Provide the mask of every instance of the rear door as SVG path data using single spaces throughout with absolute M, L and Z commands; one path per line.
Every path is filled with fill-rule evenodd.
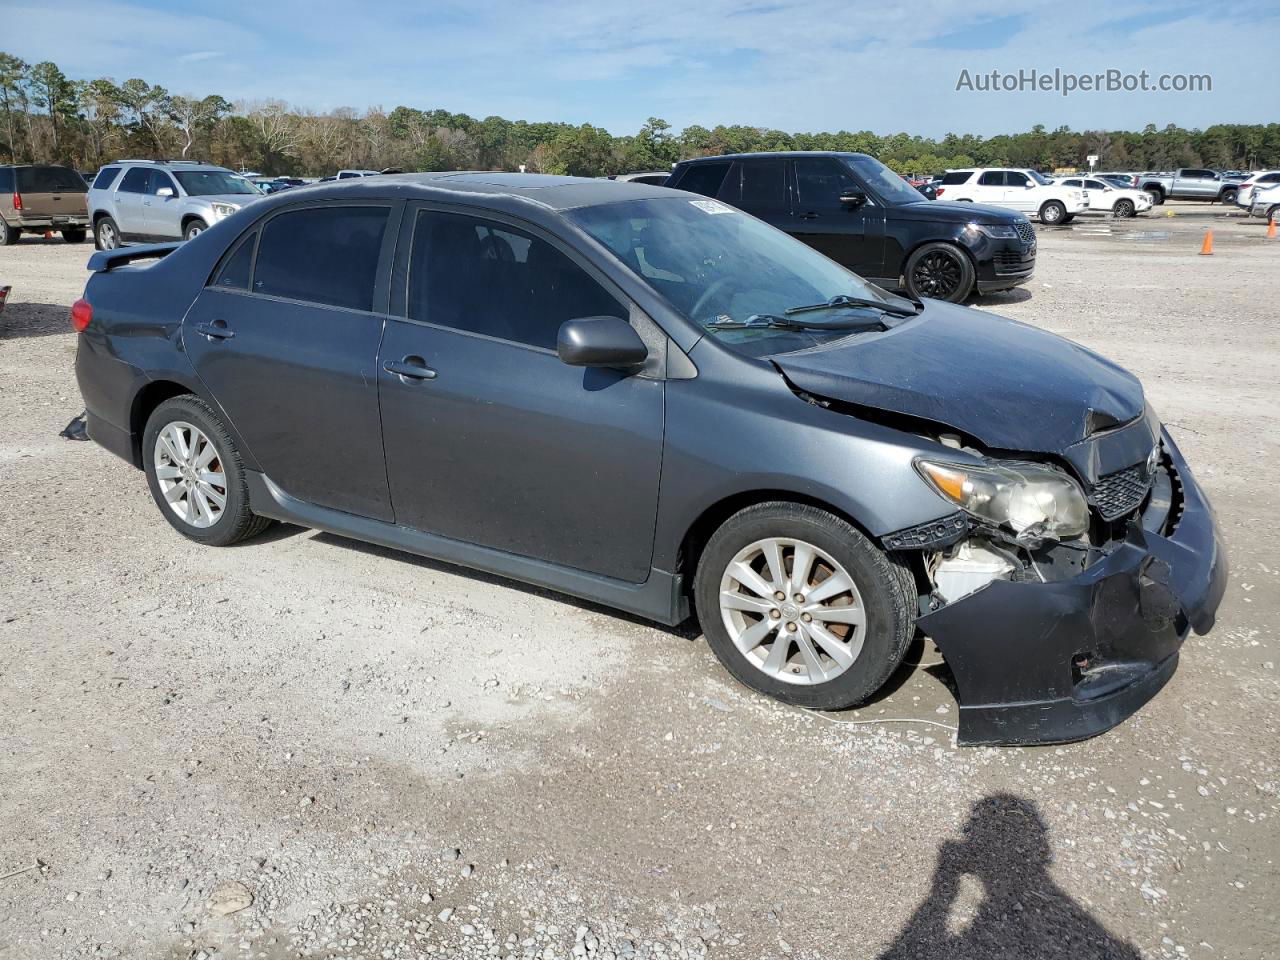
M 780 229 L 789 230 L 792 222 L 788 170 L 788 161 L 780 157 L 764 157 L 735 161 L 715 197 L 720 200 L 735 206 Z
M 151 167 L 136 166 L 127 169 L 111 196 L 108 210 L 122 234 L 131 237 L 145 236 L 148 231 L 144 203 L 149 190 Z
M 885 210 L 870 197 L 860 206 L 841 203 L 840 196 L 852 190 L 866 194 L 866 189 L 840 161 L 826 157 L 801 157 L 792 161 L 795 190 L 794 218 L 787 231 L 832 259 L 866 278 L 884 278 Z
M 999 170 L 993 171 L 989 170 L 980 172 L 975 183 L 970 186 L 969 194 L 974 201 L 980 203 L 989 203 L 1001 205 L 1005 204 L 1005 172 Z
M 183 321 L 183 343 L 200 378 L 227 415 L 268 477 L 287 494 L 314 504 L 378 520 L 391 520 L 378 405 L 376 361 L 385 318 L 386 278 L 401 204 L 368 200 L 353 204 L 330 201 L 285 207 L 273 213 L 229 251 Z
M 386 459 L 396 523 L 454 539 L 631 582 L 644 582 L 651 566 L 664 422 L 664 382 L 643 375 L 564 365 L 554 350 L 560 324 L 576 317 L 611 315 L 645 323 L 602 274 L 549 235 L 529 224 L 487 212 L 481 217 L 464 209 L 422 205 L 406 212 L 393 284 L 394 319 L 388 321 L 378 368 Z
M 16 168 L 17 191 L 22 195 L 24 214 L 42 217 L 85 217 L 87 208 L 86 204 L 87 186 L 82 177 L 74 170 L 58 166 L 38 166 Z

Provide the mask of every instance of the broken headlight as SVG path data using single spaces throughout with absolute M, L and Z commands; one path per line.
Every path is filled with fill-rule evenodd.
M 994 463 L 972 465 L 917 459 L 914 464 L 922 477 L 943 497 L 977 519 L 1011 530 L 1019 537 L 1056 540 L 1076 537 L 1086 532 L 1089 525 L 1089 512 L 1084 493 L 1076 482 L 1061 472 L 1051 468 L 1029 463 Z

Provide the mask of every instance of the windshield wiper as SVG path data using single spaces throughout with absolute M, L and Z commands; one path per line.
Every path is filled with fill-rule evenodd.
M 850 307 L 859 308 L 871 308 L 895 316 L 903 317 L 916 316 L 920 311 L 920 307 L 912 308 L 897 305 L 883 301 L 842 295 L 837 295 L 821 303 L 798 306 L 789 308 L 785 312 L 787 316 L 808 312 Z
M 743 320 L 721 319 L 708 322 L 703 325 L 709 330 L 734 329 L 758 329 L 762 328 L 822 330 L 845 330 L 873 326 L 884 327 L 883 321 L 849 320 L 830 321 L 824 322 L 799 320 L 786 316 L 758 313 L 749 316 Z

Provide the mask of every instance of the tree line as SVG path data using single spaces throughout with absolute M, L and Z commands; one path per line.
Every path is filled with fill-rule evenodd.
M 1064 126 L 1051 131 L 1038 124 L 1029 132 L 988 137 L 950 133 L 939 139 L 864 131 L 797 133 L 741 125 L 689 126 L 677 133 L 662 119 L 650 118 L 635 135 L 615 136 L 599 126 L 504 119 L 397 105 L 393 110 L 340 108 L 323 113 L 293 107 L 280 100 L 231 102 L 219 95 L 174 94 L 141 78 L 70 80 L 53 61 L 30 64 L 0 51 L 0 162 L 56 162 L 88 170 L 121 158 L 193 159 L 266 174 L 327 175 L 340 168 L 424 170 L 499 169 L 591 176 L 667 168 L 673 161 L 694 156 L 770 150 L 837 150 L 869 153 L 901 173 L 933 174 L 952 167 L 1004 165 L 1050 170 L 1083 166 L 1087 154 L 1098 154 L 1101 169 L 1140 170 L 1203 166 L 1224 169 L 1280 168 L 1280 124 L 1217 124 L 1200 131 L 1148 125 L 1141 131 L 1073 131 Z

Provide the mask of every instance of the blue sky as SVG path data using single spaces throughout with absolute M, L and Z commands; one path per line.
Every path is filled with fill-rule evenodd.
M 190 2 L 151 0 L 0 0 L 6 26 L 0 47 L 31 62 L 52 58 L 73 78 L 140 76 L 183 94 L 219 93 L 233 101 L 278 98 L 306 109 L 405 105 L 503 117 L 598 124 L 617 134 L 631 132 L 652 115 L 675 125 L 736 123 L 798 131 L 849 129 L 937 136 L 949 131 L 990 134 L 1066 124 L 1076 129 L 1139 128 L 1148 123 L 1203 127 L 1216 122 L 1276 122 L 1280 79 L 1280 5 L 1270 0 L 1244 0 L 1221 9 L 1209 4 L 1091 2 L 1065 4 L 1032 0 L 1011 13 L 1007 2 L 885 4 L 826 0 L 708 0 L 675 6 L 606 0 L 522 3 L 505 0 L 375 0 L 297 0 Z M 955 90 L 960 71 L 1013 73 L 1028 68 L 1077 72 L 1208 73 L 1214 80 L 1210 93 L 984 93 Z

